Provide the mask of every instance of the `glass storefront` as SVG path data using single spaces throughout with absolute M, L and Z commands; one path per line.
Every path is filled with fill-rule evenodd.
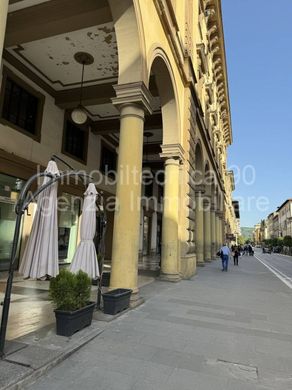
M 0 270 L 7 270 L 9 264 L 16 219 L 16 215 L 14 211 L 17 200 L 19 196 L 20 191 L 24 185 L 24 181 L 18 178 L 2 174 L 0 174 Z
M 0 174 L 0 271 L 8 270 L 16 220 L 15 207 L 20 192 L 25 182 L 21 179 L 3 174 Z M 78 238 L 78 228 L 81 205 L 81 199 L 68 193 L 63 193 L 59 199 L 58 210 L 59 208 L 58 223 L 58 237 L 59 259 L 59 263 L 71 263 L 77 246 Z
M 58 234 L 59 262 L 62 263 L 71 263 L 77 246 L 78 236 L 78 226 L 80 213 L 80 209 L 81 205 L 80 198 L 77 197 L 64 192 L 59 199 L 59 211 Z

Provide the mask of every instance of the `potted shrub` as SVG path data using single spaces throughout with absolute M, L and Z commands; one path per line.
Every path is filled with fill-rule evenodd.
M 56 333 L 59 335 L 70 337 L 77 331 L 91 324 L 95 303 L 90 301 L 91 284 L 91 280 L 87 274 L 80 270 L 76 275 L 65 268 L 60 270 L 59 276 L 50 280 L 49 296 L 56 308 L 55 310 L 56 322 Z

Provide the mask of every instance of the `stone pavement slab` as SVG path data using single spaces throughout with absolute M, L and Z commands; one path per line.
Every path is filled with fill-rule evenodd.
M 27 384 L 35 380 L 41 376 L 85 345 L 103 332 L 102 324 L 93 321 L 92 325 L 75 334 L 69 338 L 55 335 L 55 326 L 48 326 L 41 329 L 37 332 L 33 332 L 20 338 L 16 341 L 8 341 L 6 344 L 6 355 L 4 360 L 0 360 L 0 389 L 21 389 Z

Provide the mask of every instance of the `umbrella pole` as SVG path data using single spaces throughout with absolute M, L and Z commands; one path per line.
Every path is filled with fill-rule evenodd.
M 20 229 L 23 213 L 21 210 L 17 215 L 14 235 L 11 255 L 10 262 L 9 270 L 9 274 L 6 286 L 5 299 L 4 297 L 2 316 L 1 322 L 0 339 L 0 357 L 3 358 L 5 354 L 4 350 L 5 346 L 5 341 L 9 312 L 11 296 L 13 281 L 14 273 L 14 269 L 19 238 Z

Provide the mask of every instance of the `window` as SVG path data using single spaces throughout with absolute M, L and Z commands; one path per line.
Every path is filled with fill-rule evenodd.
M 22 132 L 40 142 L 40 133 L 42 117 L 44 98 L 42 95 L 35 91 L 22 80 L 15 76 L 9 69 L 4 67 L 3 70 L 3 78 L 0 102 L 1 114 L 1 122 L 6 125 L 10 126 L 17 130 Z
M 63 142 L 62 153 L 63 153 L 81 162 L 86 164 L 87 160 L 88 138 L 88 129 L 83 126 L 79 126 L 75 124 L 69 119 L 67 115 L 65 117 L 63 137 Z
M 116 152 L 104 143 L 102 141 L 101 148 L 101 152 L 100 171 L 105 174 L 106 174 L 111 177 L 116 170 L 117 160 L 117 156 Z

